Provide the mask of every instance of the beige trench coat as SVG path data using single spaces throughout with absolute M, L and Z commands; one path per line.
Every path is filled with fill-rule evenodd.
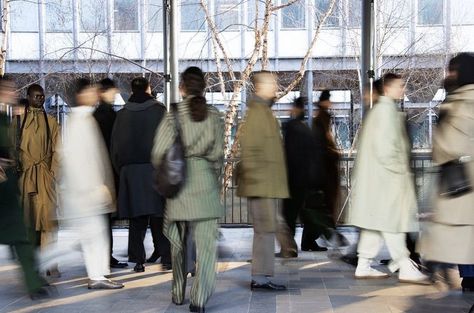
M 404 115 L 397 110 L 396 105 L 392 100 L 386 97 L 380 97 L 379 101 L 369 113 L 363 126 L 353 177 L 352 204 L 348 214 L 348 223 L 365 229 L 396 233 L 401 232 L 411 232 L 419 230 L 416 219 L 417 207 L 413 176 L 410 169 L 410 148 L 406 132 Z
M 434 217 L 422 234 L 420 242 L 420 251 L 426 260 L 458 264 L 474 264 L 474 192 L 459 197 L 450 199 L 437 195 L 434 204 Z M 474 158 L 474 84 L 461 87 L 448 96 L 440 111 L 440 122 L 433 138 L 433 159 L 435 163 L 442 164 L 463 156 L 470 156 Z M 472 160 L 468 165 L 468 173 L 474 183 L 474 164 Z

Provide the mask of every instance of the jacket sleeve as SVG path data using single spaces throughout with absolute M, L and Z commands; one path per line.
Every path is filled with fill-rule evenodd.
M 60 148 L 61 140 L 60 129 L 55 119 L 50 119 L 51 130 L 51 134 L 52 138 L 51 137 L 52 151 L 52 160 L 51 167 L 50 169 L 55 179 L 58 180 L 59 175 L 60 161 L 60 154 L 58 151 Z
M 114 123 L 112 128 L 110 144 L 110 158 L 112 166 L 115 172 L 119 175 L 120 175 L 120 169 L 119 156 L 120 158 L 119 149 L 119 144 L 118 142 L 120 138 L 120 117 L 121 116 L 117 115 Z
M 155 135 L 151 158 L 152 163 L 155 168 L 159 167 L 164 156 L 172 145 L 174 141 L 176 136 L 176 132 L 174 124 L 174 119 L 171 113 L 167 113 L 159 126 Z
M 408 140 L 403 135 L 401 128 L 400 118 L 396 110 L 391 110 L 384 106 L 385 107 L 375 108 L 378 109 L 376 116 L 373 116 L 376 126 L 370 130 L 374 139 L 372 148 L 379 163 L 388 170 L 394 173 L 402 174 L 407 172 L 407 164 L 405 164 L 404 153 L 401 148 L 401 142 Z
M 214 134 L 215 138 L 213 147 L 208 156 L 208 159 L 212 162 L 214 162 L 216 172 L 220 175 L 222 169 L 224 156 L 224 124 L 219 113 L 214 116 L 213 124 L 214 128 Z

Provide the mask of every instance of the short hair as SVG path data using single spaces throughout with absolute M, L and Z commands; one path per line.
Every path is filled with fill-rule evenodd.
M 328 90 L 323 90 L 320 95 L 319 100 L 319 102 L 326 101 L 330 100 L 330 91 Z
M 402 79 L 402 76 L 398 74 L 392 73 L 388 73 L 384 75 L 382 79 L 382 88 L 391 84 L 396 80 Z
M 306 97 L 299 97 L 294 100 L 293 105 L 294 107 L 300 109 L 304 109 L 308 102 L 308 98 Z
M 86 78 L 80 78 L 75 81 L 75 86 L 74 90 L 76 95 L 81 93 L 86 89 L 92 86 L 92 84 L 90 80 Z
M 381 79 L 377 79 L 372 82 L 372 89 L 376 91 L 379 95 L 383 95 L 383 84 Z
M 265 70 L 263 70 L 259 71 L 253 72 L 250 78 L 251 83 L 254 87 L 257 83 L 261 82 L 261 77 L 267 75 L 271 75 L 273 74 L 269 71 Z
M 108 78 L 104 78 L 99 82 L 100 90 L 101 92 L 105 92 L 109 90 L 109 89 L 116 88 L 116 84 L 115 83 L 112 79 Z
M 448 66 L 449 70 L 457 73 L 456 85 L 460 87 L 470 84 L 474 84 L 474 53 L 465 53 L 465 52 L 457 55 L 451 59 Z
M 27 89 L 27 94 L 28 96 L 35 91 L 38 91 L 44 93 L 44 90 L 42 86 L 38 84 L 34 84 L 30 85 Z
M 142 77 L 137 77 L 132 80 L 131 85 L 132 93 L 136 94 L 137 93 L 145 93 L 147 89 L 150 85 L 149 81 L 146 78 Z

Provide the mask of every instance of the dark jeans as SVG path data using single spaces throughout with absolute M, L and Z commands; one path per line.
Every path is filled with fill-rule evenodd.
M 321 190 L 314 190 L 309 192 L 306 197 L 305 206 L 301 213 L 301 216 L 304 226 L 301 245 L 306 246 L 314 245 L 314 243 L 322 234 L 328 239 L 331 239 L 332 232 L 335 228 L 335 225 L 332 212 L 331 213 L 325 198 L 325 193 Z
M 129 240 L 128 247 L 129 261 L 134 263 L 143 264 L 146 262 L 146 254 L 144 245 L 144 241 L 148 225 L 150 225 L 153 241 L 155 251 L 161 256 L 161 263 L 166 264 L 170 264 L 171 260 L 170 243 L 163 233 L 163 218 L 147 216 L 140 216 L 142 217 L 131 218 L 129 226 Z
M 15 251 L 18 261 L 20 264 L 23 273 L 26 286 L 29 293 L 32 293 L 36 291 L 46 284 L 46 281 L 39 276 L 36 265 L 36 261 L 34 249 L 32 245 L 29 241 L 25 240 L 26 241 L 17 241 L 10 243 L 11 248 Z

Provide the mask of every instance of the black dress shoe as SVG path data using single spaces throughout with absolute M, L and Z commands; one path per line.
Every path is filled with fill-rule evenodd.
M 199 307 L 192 304 L 190 304 L 189 308 L 190 312 L 194 312 L 203 313 L 205 312 L 205 308 L 203 307 Z
M 120 289 L 124 287 L 125 286 L 121 283 L 116 282 L 111 280 L 89 280 L 88 285 L 88 289 Z
M 61 276 L 61 274 L 57 268 L 53 269 L 51 269 L 46 271 L 46 276 L 53 278 L 60 278 Z
M 253 290 L 258 289 L 274 291 L 283 291 L 287 290 L 287 287 L 283 285 L 276 284 L 270 281 L 266 283 L 262 284 L 259 284 L 254 281 L 252 281 L 250 286 L 252 291 Z
M 301 248 L 302 251 L 306 251 L 321 252 L 329 250 L 325 247 L 322 247 L 315 243 L 314 244 L 308 245 L 302 245 Z
M 461 282 L 462 290 L 465 293 L 470 292 L 474 292 L 474 277 L 463 277 L 462 284 Z
M 110 261 L 110 267 L 113 268 L 124 268 L 128 267 L 128 263 L 119 262 L 118 260 L 111 256 Z
M 161 257 L 156 250 L 155 250 L 150 257 L 145 261 L 148 263 L 154 263 Z
M 348 264 L 353 266 L 357 266 L 358 262 L 358 258 L 356 254 L 352 255 L 345 255 L 340 258 L 341 260 L 342 261 Z
M 145 272 L 145 268 L 143 264 L 141 264 L 137 263 L 134 268 L 133 270 L 138 273 Z
M 163 271 L 171 271 L 172 269 L 172 265 L 169 263 L 163 263 L 165 264 L 161 264 L 161 267 Z
M 275 253 L 275 257 L 280 258 L 296 258 L 298 257 L 298 253 L 295 251 L 285 251 L 287 252 L 283 252 Z

